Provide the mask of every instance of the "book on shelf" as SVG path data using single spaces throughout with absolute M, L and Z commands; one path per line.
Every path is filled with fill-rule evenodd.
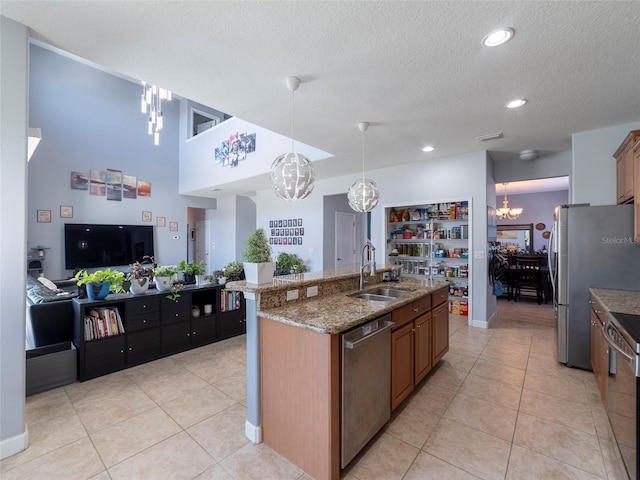
M 124 333 L 123 323 L 117 307 L 106 307 L 98 309 L 90 309 L 84 317 L 84 336 L 85 340 L 93 340 Z

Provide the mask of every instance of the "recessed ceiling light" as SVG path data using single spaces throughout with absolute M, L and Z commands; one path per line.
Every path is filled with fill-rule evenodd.
M 491 32 L 483 38 L 482 42 L 485 46 L 489 47 L 493 47 L 501 45 L 505 43 L 511 39 L 514 35 L 514 30 L 510 28 L 501 28 Z
M 434 151 L 434 147 L 432 146 L 426 146 L 422 149 L 424 153 L 425 152 L 430 152 Z
M 506 108 L 513 109 L 518 108 L 526 104 L 528 100 L 524 99 L 517 99 L 511 101 L 506 104 L 505 105 Z

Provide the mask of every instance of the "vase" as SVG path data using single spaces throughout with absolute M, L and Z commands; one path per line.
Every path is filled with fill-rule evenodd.
M 195 275 L 184 273 L 184 283 L 187 284 L 194 284 L 196 280 L 195 279 Z
M 104 300 L 109 293 L 111 284 L 107 282 L 103 283 L 95 283 L 87 284 L 87 296 L 92 300 Z
M 207 275 L 203 274 L 201 275 L 195 275 L 195 280 L 196 286 L 203 286 L 208 284 L 209 283 L 207 280 Z
M 144 277 L 140 279 L 131 279 L 130 292 L 134 295 L 139 295 L 144 294 L 147 292 L 150 283 L 149 278 Z
M 276 265 L 277 264 L 274 262 L 256 263 L 244 262 L 244 269 L 246 282 L 252 284 L 263 284 L 272 283 Z
M 155 279 L 156 289 L 161 292 L 167 291 L 171 288 L 173 280 L 173 276 L 156 276 Z

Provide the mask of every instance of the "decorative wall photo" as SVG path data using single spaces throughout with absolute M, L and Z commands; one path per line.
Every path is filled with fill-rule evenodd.
M 256 144 L 256 133 L 249 134 L 245 133 L 236 133 L 235 135 L 231 135 L 228 140 L 222 142 L 221 147 L 215 148 L 214 155 L 215 163 L 224 166 L 236 167 L 240 161 L 247 159 L 247 154 L 254 152 Z
M 63 218 L 72 218 L 73 216 L 73 208 L 74 207 L 70 206 L 61 205 L 60 208 L 60 217 Z
M 71 188 L 74 189 L 84 190 L 88 190 L 89 184 L 89 180 L 87 175 L 85 172 L 81 172 L 71 171 Z
M 170 231 L 178 231 L 178 222 L 174 221 L 173 221 L 169 223 L 169 227 Z
M 156 220 L 156 226 L 161 227 L 165 227 L 166 225 L 166 217 L 157 217 Z
M 146 181 L 138 180 L 138 193 L 137 191 L 138 196 L 143 197 L 150 197 L 151 195 L 151 183 Z
M 142 221 L 147 222 L 151 222 L 152 220 L 152 212 L 148 211 L 143 211 L 142 214 Z
M 107 200 L 122 201 L 122 172 L 118 170 L 107 169 L 106 174 L 107 196 Z
M 123 198 L 133 199 L 137 199 L 137 177 L 128 175 L 123 175 L 122 185 L 123 193 Z
M 94 170 L 90 170 L 90 194 L 98 196 L 106 196 L 106 175 L 104 171 Z
M 49 210 L 37 210 L 37 222 L 40 223 L 50 223 L 51 221 L 51 211 Z

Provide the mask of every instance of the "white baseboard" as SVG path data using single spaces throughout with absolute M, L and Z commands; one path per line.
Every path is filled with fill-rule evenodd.
M 480 320 L 475 320 L 475 319 L 471 321 L 471 326 L 479 328 L 489 329 L 489 322 Z
M 262 443 L 262 437 L 261 426 L 257 427 L 250 423 L 248 419 L 245 423 L 245 435 L 252 443 L 257 444 Z
M 25 431 L 22 433 L 11 438 L 0 441 L 0 460 L 1 460 L 20 452 L 24 450 L 28 447 L 28 429 L 25 423 Z

